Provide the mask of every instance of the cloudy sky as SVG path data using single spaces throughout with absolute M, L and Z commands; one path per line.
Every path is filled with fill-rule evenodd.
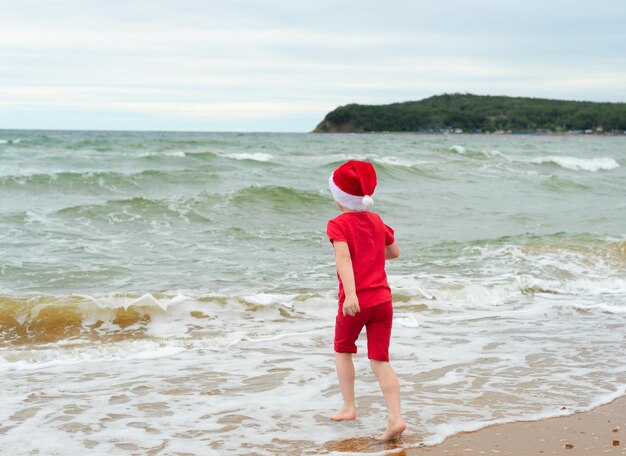
M 0 0 L 0 128 L 238 131 L 310 131 L 332 108 L 349 103 L 379 104 L 420 99 L 436 94 L 456 92 L 603 101 L 626 101 L 626 0 L 579 1 L 575 0 L 404 0 L 312 0 L 231 0 L 227 1 L 199 0 Z

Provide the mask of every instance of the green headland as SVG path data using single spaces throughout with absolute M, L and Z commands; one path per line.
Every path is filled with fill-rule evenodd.
M 626 130 L 626 103 L 591 102 L 503 96 L 485 96 L 469 94 L 443 94 L 421 100 L 383 105 L 370 105 L 350 104 L 339 107 L 327 114 L 314 131 L 320 133 L 345 132 L 358 133 L 370 132 L 475 133 L 584 133 L 604 134 L 608 133 L 623 134 Z

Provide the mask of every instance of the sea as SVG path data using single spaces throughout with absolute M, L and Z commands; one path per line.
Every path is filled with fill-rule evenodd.
M 17 455 L 383 454 L 436 443 L 453 434 L 497 423 L 564 415 L 601 405 L 626 392 L 626 136 L 476 135 L 132 132 L 0 130 L 0 454 Z M 395 230 L 402 256 L 386 264 L 395 306 L 390 360 L 400 379 L 403 413 L 408 425 L 401 443 L 377 443 L 370 438 L 386 428 L 386 408 L 368 361 L 364 334 L 355 357 L 358 421 L 335 423 L 328 418 L 342 405 L 334 367 L 333 336 L 337 302 L 337 279 L 332 248 L 325 234 L 326 222 L 339 214 L 327 186 L 331 171 L 348 159 L 371 161 L 379 174 L 373 209 Z

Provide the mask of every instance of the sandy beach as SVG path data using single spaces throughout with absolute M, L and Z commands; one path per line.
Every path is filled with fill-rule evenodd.
M 447 439 L 440 445 L 405 451 L 405 455 L 461 455 L 482 454 L 506 456 L 547 455 L 580 455 L 591 456 L 609 454 L 622 455 L 626 454 L 626 398 L 622 397 L 610 403 L 586 412 L 576 413 L 572 415 L 531 422 L 517 422 L 492 426 L 473 432 L 458 434 Z
M 484 455 L 514 456 L 557 455 L 582 455 L 586 456 L 613 455 L 626 455 L 626 397 L 621 397 L 610 403 L 598 407 L 590 411 L 575 413 L 571 415 L 535 421 L 522 421 L 490 426 L 473 432 L 460 433 L 450 437 L 438 445 L 413 448 L 417 439 L 409 427 L 401 442 L 378 443 L 371 438 L 356 438 L 333 442 L 326 445 L 326 450 L 351 453 L 377 453 L 389 451 L 394 455 L 411 456 L 427 455 L 431 456 Z

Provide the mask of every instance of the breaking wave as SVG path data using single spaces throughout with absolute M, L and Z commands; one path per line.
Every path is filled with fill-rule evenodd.
M 620 166 L 615 159 L 608 157 L 585 158 L 581 158 L 565 156 L 546 156 L 533 159 L 529 162 L 536 164 L 547 164 L 556 165 L 563 168 L 576 171 L 587 171 L 591 172 L 608 171 L 619 167 Z

